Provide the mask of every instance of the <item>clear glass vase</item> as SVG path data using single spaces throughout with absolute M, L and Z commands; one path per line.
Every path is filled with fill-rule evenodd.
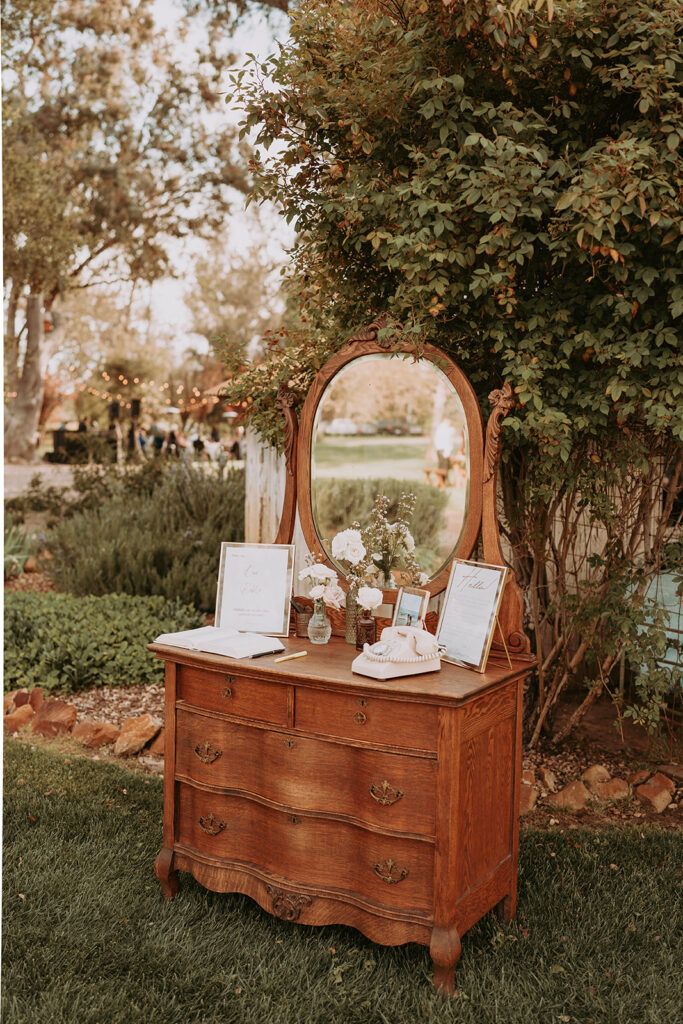
M 314 603 L 314 609 L 313 614 L 308 624 L 308 636 L 310 641 L 314 644 L 327 644 L 331 636 L 332 629 L 330 621 L 326 613 L 325 605 L 322 599 L 317 599 Z
M 356 625 L 358 614 L 357 593 L 355 590 L 349 589 L 346 596 L 345 615 L 345 641 L 349 644 L 355 645 L 356 641 Z

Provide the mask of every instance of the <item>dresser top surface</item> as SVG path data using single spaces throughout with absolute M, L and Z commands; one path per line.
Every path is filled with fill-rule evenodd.
M 512 658 L 512 669 L 505 660 L 490 659 L 485 673 L 442 662 L 441 671 L 385 680 L 374 679 L 353 673 L 350 665 L 359 652 L 340 638 L 332 638 L 327 645 L 314 645 L 307 640 L 291 637 L 282 639 L 285 649 L 280 655 L 270 655 L 253 659 L 236 659 L 157 644 L 150 644 L 148 649 L 164 660 L 206 669 L 289 684 L 299 683 L 340 688 L 450 702 L 459 702 L 469 699 L 494 686 L 523 677 L 531 671 L 533 662 Z M 307 656 L 274 664 L 275 657 L 306 650 Z

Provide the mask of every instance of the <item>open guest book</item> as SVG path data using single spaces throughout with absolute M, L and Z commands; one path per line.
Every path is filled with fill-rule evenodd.
M 234 628 L 207 626 L 194 629 L 161 635 L 156 638 L 155 643 L 201 652 L 225 656 L 235 659 L 251 658 L 273 653 L 279 653 L 284 650 L 284 645 L 276 638 L 254 633 L 240 632 Z

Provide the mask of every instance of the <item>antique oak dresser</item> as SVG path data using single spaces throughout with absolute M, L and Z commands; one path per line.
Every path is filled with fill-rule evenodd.
M 484 674 L 444 663 L 441 672 L 383 681 L 352 675 L 353 648 L 337 637 L 324 647 L 294 637 L 284 641 L 288 651 L 307 650 L 307 657 L 277 664 L 272 656 L 239 661 L 157 645 L 149 648 L 166 662 L 163 846 L 155 870 L 168 899 L 178 891 L 178 872 L 188 872 L 210 890 L 247 894 L 267 911 L 285 920 L 310 925 L 346 923 L 382 945 L 417 942 L 429 947 L 437 987 L 452 993 L 462 935 L 492 908 L 509 921 L 516 905 L 521 740 L 522 686 L 533 664 L 522 626 L 522 597 L 511 573 L 498 617 L 506 650 L 496 642 Z M 469 489 L 463 525 L 453 547 L 453 556 L 469 558 L 476 547 L 482 561 L 504 565 L 494 507 L 501 421 L 514 405 L 508 386 L 492 394 L 493 411 L 484 437 L 478 406 L 469 382 L 455 365 L 427 346 L 423 356 L 438 365 L 459 396 L 467 426 Z M 380 321 L 354 339 L 320 371 L 297 419 L 296 397 L 285 389 L 280 396 L 286 424 L 287 480 L 278 543 L 291 541 L 297 506 L 306 543 L 329 561 L 317 528 L 311 493 L 311 455 L 318 403 L 335 374 L 361 356 L 385 356 L 409 349 L 398 336 L 387 346 Z M 449 564 L 426 585 L 437 596 L 445 587 Z

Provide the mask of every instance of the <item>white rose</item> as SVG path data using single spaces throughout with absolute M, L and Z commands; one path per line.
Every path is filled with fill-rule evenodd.
M 318 582 L 337 581 L 337 572 L 321 563 L 316 563 L 310 567 L 310 577 Z
M 366 554 L 366 550 L 359 530 L 353 529 L 346 529 L 335 536 L 332 542 L 332 554 L 334 558 L 347 561 L 352 565 L 358 564 Z
M 376 588 L 364 586 L 358 589 L 357 600 L 358 604 L 367 611 L 371 611 L 379 607 L 383 602 L 383 595 L 382 591 Z
M 419 581 L 422 585 L 426 584 L 429 580 L 429 575 L 425 572 L 421 572 L 419 575 Z
M 324 584 L 319 584 L 311 588 L 310 593 L 310 597 L 315 600 L 317 600 L 324 597 L 325 592 L 326 588 Z
M 345 594 L 341 587 L 336 583 L 328 583 L 323 589 L 324 591 L 322 595 L 325 604 L 333 608 L 338 609 L 344 606 L 345 602 Z

